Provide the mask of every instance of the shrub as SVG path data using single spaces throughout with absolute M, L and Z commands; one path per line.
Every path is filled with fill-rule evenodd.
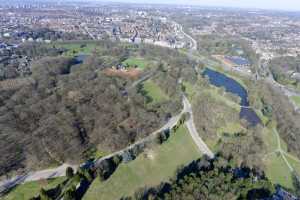
M 40 199 L 43 200 L 52 200 L 52 198 L 48 195 L 46 190 L 43 188 L 41 188 L 40 193 Z
M 74 175 L 74 171 L 72 167 L 67 167 L 66 170 L 66 175 L 68 179 L 72 178 Z
M 76 198 L 76 190 L 75 186 L 73 186 L 65 192 L 63 199 L 66 200 L 75 200 Z

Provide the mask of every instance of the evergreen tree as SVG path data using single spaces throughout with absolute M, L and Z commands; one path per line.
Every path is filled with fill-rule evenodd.
M 68 179 L 70 179 L 74 176 L 74 172 L 73 168 L 69 167 L 67 167 L 66 170 L 66 175 Z

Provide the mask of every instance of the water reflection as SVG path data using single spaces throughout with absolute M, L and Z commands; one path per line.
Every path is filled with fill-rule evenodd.
M 240 103 L 241 107 L 240 118 L 246 119 L 252 126 L 254 126 L 262 122 L 261 121 L 260 119 L 252 108 L 249 108 L 248 94 L 245 88 L 232 78 L 228 77 L 224 74 L 213 70 L 208 68 L 206 68 L 203 73 L 203 76 L 207 76 L 209 78 L 209 82 L 213 85 L 217 87 L 224 87 L 226 92 L 229 92 L 239 96 L 241 98 L 241 102 Z

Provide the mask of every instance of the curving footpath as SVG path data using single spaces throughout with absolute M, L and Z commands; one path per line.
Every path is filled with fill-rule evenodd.
M 104 160 L 111 158 L 116 155 L 120 155 L 126 151 L 132 148 L 136 145 L 144 143 L 152 139 L 159 133 L 164 130 L 173 128 L 177 124 L 181 117 L 183 113 L 190 113 L 190 118 L 185 122 L 191 136 L 198 148 L 200 152 L 207 155 L 211 158 L 215 157 L 214 156 L 213 152 L 210 150 L 201 138 L 196 129 L 193 118 L 193 114 L 191 105 L 186 97 L 183 95 L 182 100 L 184 108 L 179 114 L 173 117 L 163 126 L 146 137 L 127 147 L 126 148 L 106 156 L 99 159 L 94 162 L 95 166 L 97 166 Z M 17 176 L 11 179 L 0 182 L 0 194 L 19 184 L 25 183 L 31 181 L 35 181 L 39 180 L 52 178 L 65 176 L 66 168 L 69 167 L 76 169 L 78 168 L 78 165 L 64 164 L 56 168 L 32 172 L 27 173 L 23 175 Z
M 185 108 L 183 109 L 190 114 L 190 118 L 186 121 L 186 125 L 188 129 L 190 134 L 198 148 L 203 154 L 205 154 L 211 158 L 214 158 L 214 154 L 208 147 L 202 139 L 197 131 L 197 130 L 195 126 L 193 116 L 192 107 L 190 103 L 187 98 L 183 95 L 183 103 Z
M 47 169 L 33 172 L 29 172 L 22 175 L 17 176 L 10 179 L 6 180 L 0 182 L 0 194 L 16 186 L 16 185 L 32 181 L 35 181 L 44 179 L 48 179 L 52 178 L 65 176 L 65 174 L 67 167 L 72 167 L 73 169 L 77 169 L 78 166 L 74 165 L 64 164 L 56 168 L 51 169 Z
M 140 144 L 150 139 L 157 134 L 162 131 L 166 129 L 170 129 L 174 127 L 178 122 L 183 113 L 190 113 L 190 118 L 186 121 L 186 125 L 192 138 L 200 151 L 204 154 L 208 155 L 212 159 L 214 156 L 213 152 L 210 150 L 201 138 L 196 129 L 193 118 L 193 114 L 191 105 L 186 97 L 183 94 L 183 105 L 184 107 L 181 113 L 171 118 L 164 126 L 152 133 L 147 137 L 140 140 L 124 149 L 101 158 L 95 161 L 95 167 L 99 164 L 104 160 L 123 153 L 127 150 L 138 144 Z M 7 180 L 0 181 L 0 194 L 14 187 L 19 184 L 22 184 L 27 182 L 65 176 L 65 172 L 67 167 L 71 167 L 76 169 L 80 166 L 76 165 L 70 165 L 66 163 L 56 168 L 41 170 L 42 171 L 29 172 L 22 175 L 17 176 Z M 191 50 L 197 50 L 197 43 L 191 36 L 184 32 L 182 25 L 178 24 L 179 23 L 174 22 L 179 28 L 183 35 L 184 35 L 191 40 L 192 44 Z M 137 81 L 133 84 L 135 86 L 141 82 L 149 78 L 154 74 L 150 73 L 141 79 Z M 87 30 L 86 30 L 88 34 L 92 36 Z M 94 39 L 94 35 L 92 38 Z

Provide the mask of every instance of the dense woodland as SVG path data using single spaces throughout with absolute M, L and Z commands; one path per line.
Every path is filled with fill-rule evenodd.
M 210 200 L 227 199 L 265 199 L 272 196 L 275 191 L 274 186 L 265 178 L 263 173 L 259 172 L 252 168 L 250 168 L 245 165 L 239 168 L 236 168 L 232 165 L 233 161 L 230 157 L 226 158 L 218 154 L 215 159 L 211 160 L 204 156 L 204 157 L 199 160 L 193 162 L 179 170 L 178 171 L 175 178 L 170 181 L 170 183 L 162 183 L 158 186 L 154 188 L 142 188 L 136 192 L 133 197 L 124 197 L 123 200 L 161 199 L 170 199 L 187 200 L 206 199 Z
M 154 47 L 118 45 L 110 42 L 99 42 L 100 50 L 96 51 L 81 64 L 76 64 L 73 58 L 58 56 L 50 56 L 37 59 L 32 65 L 31 70 L 34 83 L 15 90 L 1 91 L 0 108 L 0 145 L 6 148 L 1 148 L 1 155 L 6 155 L 0 159 L 0 175 L 7 174 L 8 171 L 34 169 L 64 162 L 79 163 L 91 156 L 91 152 L 99 152 L 108 153 L 120 149 L 149 134 L 161 126 L 165 121 L 166 116 L 171 116 L 180 111 L 182 106 L 180 101 L 177 83 L 184 68 L 191 68 L 190 62 L 185 57 L 181 56 L 175 51 Z M 149 106 L 145 104 L 145 97 L 139 93 L 137 88 L 132 88 L 124 92 L 135 80 L 106 75 L 103 70 L 117 64 L 130 54 L 134 54 L 146 58 L 154 58 L 165 61 L 149 68 L 158 72 L 154 74 L 153 79 L 171 99 L 166 102 Z M 29 52 L 38 52 L 34 46 Z M 188 75 L 183 73 L 182 76 Z

